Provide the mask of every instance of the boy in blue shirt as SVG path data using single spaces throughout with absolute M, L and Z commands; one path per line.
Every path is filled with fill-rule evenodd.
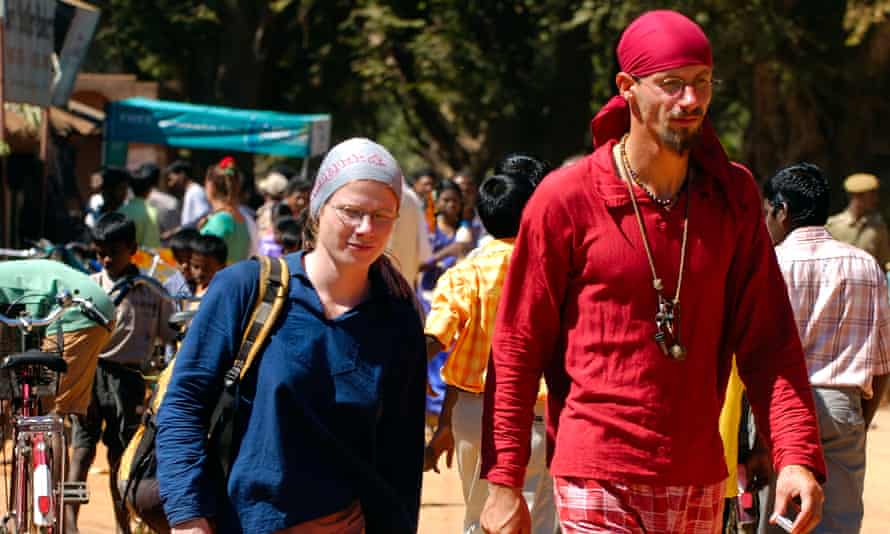
M 176 273 L 164 282 L 164 288 L 173 296 L 193 296 L 195 288 L 195 282 L 191 275 L 190 261 L 192 254 L 193 245 L 196 239 L 200 237 L 200 233 L 195 228 L 183 228 L 176 232 L 170 239 L 169 245 L 176 261 L 178 269 Z

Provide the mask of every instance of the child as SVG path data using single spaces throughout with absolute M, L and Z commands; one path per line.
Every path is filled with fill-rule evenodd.
M 193 243 L 201 234 L 195 229 L 191 228 L 184 228 L 176 232 L 171 238 L 169 244 L 177 264 L 178 269 L 177 273 L 164 282 L 164 287 L 172 296 L 192 296 L 194 293 L 194 281 L 191 274 L 190 267 L 190 261 Z
M 280 219 L 292 217 L 292 213 L 287 204 L 282 201 L 268 208 L 267 213 L 271 220 L 271 223 L 268 229 L 260 234 L 259 254 L 266 255 L 273 257 L 279 257 L 283 254 L 283 250 L 278 238 L 277 225 Z
M 275 237 L 276 241 L 281 247 L 283 254 L 288 254 L 301 250 L 302 246 L 302 239 L 303 225 L 299 219 L 305 219 L 305 215 L 299 218 L 289 217 L 282 217 L 276 222 Z
M 163 299 L 152 290 L 143 286 L 135 286 L 128 291 L 116 306 L 114 330 L 100 354 L 92 390 L 92 397 L 86 416 L 79 416 L 73 421 L 72 460 L 68 475 L 69 480 L 84 481 L 96 454 L 96 446 L 101 438 L 107 449 L 111 492 L 118 528 L 123 532 L 129 532 L 127 512 L 122 502 L 115 482 L 117 467 L 124 449 L 140 423 L 140 411 L 145 395 L 145 382 L 140 372 L 141 364 L 153 353 L 156 338 L 171 342 L 176 334 L 167 324 L 173 309 L 172 303 Z M 98 220 L 93 230 L 93 243 L 103 270 L 90 276 L 107 292 L 119 281 L 126 277 L 140 274 L 138 268 L 131 263 L 131 255 L 137 251 L 136 230 L 134 222 L 121 213 L 107 213 Z M 70 524 L 74 525 L 79 505 L 72 505 L 68 510 Z
M 443 273 L 436 286 L 425 328 L 429 358 L 444 348 L 453 347 L 442 368 L 441 375 L 448 387 L 435 434 L 427 448 L 425 469 L 436 469 L 439 456 L 446 451 L 448 466 L 455 451 L 466 505 L 462 532 L 481 532 L 479 519 L 488 494 L 487 481 L 479 479 L 483 394 L 497 306 L 508 267 L 522 212 L 536 185 L 549 169 L 536 159 L 536 166 L 518 168 L 502 162 L 498 168 L 507 170 L 486 179 L 480 187 L 477 210 L 487 232 L 494 238 L 473 252 L 471 256 Z M 531 453 L 523 493 L 529 501 L 532 518 L 532 532 L 536 534 L 553 534 L 557 528 L 552 482 L 546 467 L 546 428 L 543 421 L 544 405 L 540 399 L 536 410 Z M 511 155 L 508 159 L 529 156 Z
M 202 296 L 205 292 L 215 274 L 226 266 L 226 260 L 228 253 L 226 244 L 221 238 L 211 235 L 202 235 L 192 242 L 192 251 L 189 264 L 192 278 L 195 284 L 195 296 Z

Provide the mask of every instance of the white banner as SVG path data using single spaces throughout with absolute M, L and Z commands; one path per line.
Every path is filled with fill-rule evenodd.
M 52 77 L 51 57 L 53 49 L 55 0 L 5 0 L 6 14 L 4 21 L 5 34 L 4 95 L 6 101 L 32 104 L 42 107 L 48 107 L 50 103 L 50 92 Z

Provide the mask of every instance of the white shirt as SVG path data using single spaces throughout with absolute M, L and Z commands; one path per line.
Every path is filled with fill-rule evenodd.
M 397 266 L 402 274 L 413 288 L 416 282 L 420 265 L 432 256 L 432 252 L 422 204 L 413 191 L 403 184 L 399 215 L 390 238 L 387 248 L 396 260 Z
M 794 313 L 805 355 L 811 384 L 818 387 L 859 387 L 866 399 L 872 396 L 872 377 L 890 373 L 890 306 L 885 275 L 873 257 L 866 252 L 835 239 L 822 227 L 809 226 L 796 229 L 776 248 L 777 259 L 788 288 L 788 294 Z
M 243 205 L 239 205 L 239 210 L 245 220 L 249 236 L 248 257 L 258 255 L 259 251 L 258 245 L 259 241 L 259 236 L 258 227 L 256 222 L 254 213 L 250 209 Z
M 190 182 L 186 189 L 183 201 L 181 220 L 181 226 L 194 226 L 200 218 L 210 212 L 211 208 L 202 186 L 194 182 Z
M 181 218 L 180 209 L 180 203 L 177 198 L 167 193 L 154 189 L 149 194 L 147 198 L 147 202 L 156 209 L 158 216 L 158 224 L 161 234 L 179 226 Z

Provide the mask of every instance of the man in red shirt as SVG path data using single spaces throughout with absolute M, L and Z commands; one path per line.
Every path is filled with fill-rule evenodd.
M 804 358 L 784 284 L 763 222 L 758 188 L 747 169 L 729 162 L 706 116 L 713 87 L 711 47 L 698 25 L 675 11 L 653 11 L 638 18 L 625 31 L 618 46 L 618 94 L 595 116 L 592 127 L 596 151 L 575 165 L 558 170 L 544 180 L 526 207 L 499 307 L 486 392 L 482 475 L 492 487 L 481 521 L 486 532 L 527 533 L 528 512 L 520 495 L 538 379 L 543 372 L 549 384 L 548 425 L 557 501 L 563 532 L 643 532 L 712 533 L 720 531 L 726 470 L 717 424 L 733 353 L 779 474 L 775 514 L 783 514 L 797 496 L 801 509 L 792 527 L 795 534 L 807 533 L 820 520 L 825 469 Z

